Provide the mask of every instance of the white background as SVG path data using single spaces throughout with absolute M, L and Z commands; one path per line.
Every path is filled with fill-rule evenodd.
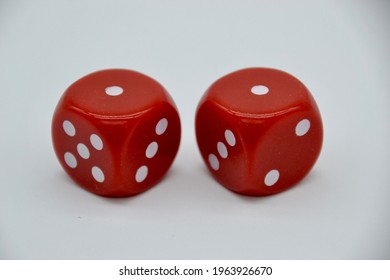
M 367 259 L 390 258 L 390 124 L 390 78 L 390 2 L 384 0 L 348 1 L 111 1 L 22 1 L 0 0 L 0 259 L 161 259 Z M 142 72 L 156 79 L 166 87 L 178 106 L 182 121 L 182 141 L 178 155 L 170 171 L 160 184 L 141 195 L 122 199 L 108 199 L 91 194 L 76 186 L 63 172 L 53 152 L 50 133 L 51 118 L 56 104 L 64 90 L 77 79 L 91 72 L 106 68 L 128 68 Z M 293 189 L 270 197 L 254 198 L 237 195 L 225 189 L 212 179 L 204 166 L 196 145 L 194 131 L 194 116 L 197 103 L 208 86 L 218 78 L 232 71 L 251 66 L 264 66 L 282 69 L 296 76 L 309 88 L 316 100 L 323 116 L 325 135 L 322 153 L 310 175 Z

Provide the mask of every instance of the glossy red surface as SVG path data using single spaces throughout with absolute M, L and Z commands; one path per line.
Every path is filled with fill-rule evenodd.
M 323 131 L 320 113 L 314 100 L 308 89 L 297 79 L 289 74 L 279 70 L 264 68 L 248 68 L 231 73 L 219 79 L 210 86 L 199 103 L 196 114 L 196 133 L 198 145 L 203 159 L 211 173 L 220 183 L 232 191 L 247 195 L 261 196 L 277 193 L 287 189 L 294 185 L 306 176 L 316 162 L 321 150 L 323 138 Z
M 181 130 L 179 117 L 175 104 L 167 92 L 158 82 L 147 76 L 134 71 L 118 69 L 111 69 L 96 72 L 88 75 L 75 82 L 65 91 L 56 108 L 52 122 L 52 137 L 54 149 L 60 163 L 72 179 L 88 191 L 104 196 L 117 197 L 129 196 L 145 191 L 157 183 L 169 169 L 178 151 Z

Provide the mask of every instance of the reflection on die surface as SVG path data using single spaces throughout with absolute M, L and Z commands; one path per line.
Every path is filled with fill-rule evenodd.
M 181 130 L 179 117 L 176 106 L 166 90 L 156 81 L 149 77 L 135 71 L 120 69 L 110 69 L 92 73 L 78 80 L 67 89 L 61 98 L 55 110 L 52 122 L 52 137 L 54 149 L 60 163 L 72 179 L 88 191 L 105 196 L 116 197 L 129 196 L 145 191 L 157 183 L 169 169 L 177 153 L 180 141 Z
M 216 180 L 229 189 L 240 194 L 258 196 L 274 194 L 288 189 L 304 178 L 313 167 L 320 153 L 323 139 L 323 131 L 321 117 L 316 103 L 308 89 L 297 79 L 291 75 L 279 70 L 267 68 L 248 68 L 231 73 L 219 79 L 210 86 L 199 103 L 196 114 L 196 135 L 199 148 L 203 159 L 209 170 Z

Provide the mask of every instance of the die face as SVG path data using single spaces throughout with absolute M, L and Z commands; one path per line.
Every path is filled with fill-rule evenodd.
M 300 108 L 285 115 L 276 117 L 264 131 L 265 137 L 260 137 L 258 143 L 254 149 L 253 156 L 249 161 L 252 174 L 254 174 L 253 179 L 250 183 L 247 193 L 251 195 L 267 195 L 281 192 L 293 186 L 305 177 L 313 167 L 319 156 L 321 149 L 323 136 L 321 119 L 316 109 L 304 109 Z
M 247 180 L 246 152 L 241 140 L 240 129 L 243 124 L 240 119 L 228 114 L 213 102 L 206 100 L 197 110 L 195 126 L 197 141 L 201 155 L 207 167 L 216 180 L 233 191 L 240 192 L 244 186 L 243 182 Z
M 119 69 L 110 69 L 108 70 L 103 70 L 92 73 L 80 79 L 74 83 L 68 88 L 63 96 L 63 102 L 79 110 L 95 116 L 99 118 L 129 118 L 129 116 L 136 115 L 148 110 L 153 106 L 165 100 L 172 101 L 166 91 L 158 82 L 147 76 L 134 71 Z
M 128 70 L 106 70 L 91 74 L 77 81 L 67 89 L 56 108 L 52 123 L 52 136 L 54 149 L 62 166 L 74 181 L 87 190 L 100 195 L 112 197 L 130 196 L 145 191 L 158 182 L 167 171 L 175 158 L 180 141 L 180 122 L 176 107 L 168 94 L 162 86 L 152 79 L 139 73 Z M 151 161 L 150 165 L 143 164 L 144 156 Z M 162 122 L 158 125 L 160 119 L 166 119 L 167 123 Z M 149 172 L 148 168 L 157 169 L 157 171 Z M 151 141 L 153 133 L 156 139 Z
M 233 114 L 251 118 L 264 118 L 271 117 L 277 114 L 282 114 L 299 106 L 308 99 L 310 99 L 307 88 L 298 80 L 290 74 L 279 70 L 267 68 L 247 68 L 229 74 L 219 79 L 209 88 L 205 97 L 231 112 Z
M 322 144 L 322 128 L 321 117 L 316 104 L 310 93 L 302 83 L 292 76 L 282 71 L 264 68 L 251 68 L 238 71 L 225 76 L 218 80 L 207 90 L 198 107 L 196 118 L 196 131 L 199 148 L 203 158 L 210 171 L 219 182 L 230 190 L 247 195 L 267 195 L 276 193 L 286 190 L 302 179 L 311 170 L 319 155 Z M 218 126 L 228 127 L 235 136 L 237 146 L 229 148 L 229 153 L 233 156 L 228 158 L 217 157 L 219 164 L 218 170 L 213 168 L 208 158 L 208 153 L 213 149 L 215 140 L 212 135 L 218 133 Z
M 170 167 L 177 153 L 180 142 L 180 136 L 181 130 L 179 117 L 176 110 L 173 106 L 167 104 L 163 104 L 156 108 L 151 110 L 141 118 L 132 136 L 128 138 L 127 144 L 123 154 L 125 158 L 121 161 L 128 163 L 122 166 L 122 172 L 127 179 L 127 184 L 136 192 L 141 192 L 156 184 L 160 180 Z
M 58 109 L 53 119 L 52 132 L 53 145 L 59 161 L 64 169 L 72 179 L 89 191 L 103 195 L 116 191 L 106 187 L 118 185 L 114 167 L 116 160 L 112 155 L 116 155 L 110 149 L 108 140 L 99 128 L 99 125 L 89 120 L 84 116 L 71 111 Z

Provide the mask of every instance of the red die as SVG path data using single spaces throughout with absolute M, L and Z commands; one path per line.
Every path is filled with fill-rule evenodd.
M 56 108 L 52 122 L 52 136 L 54 148 L 60 163 L 73 180 L 89 191 L 100 195 L 114 197 L 128 196 L 143 192 L 158 182 L 171 166 L 178 150 L 181 130 L 179 116 L 173 101 L 165 89 L 156 81 L 140 73 L 128 70 L 113 69 L 95 72 L 84 77 L 72 84 L 63 95 Z
M 263 68 L 250 68 L 234 72 L 221 78 L 211 85 L 199 103 L 196 115 L 196 130 L 197 140 L 201 154 L 210 171 L 219 182 L 232 191 L 247 195 L 267 195 L 277 193 L 287 189 L 297 183 L 311 170 L 319 155 L 322 146 L 323 132 L 320 113 L 314 100 L 307 88 L 298 80 L 289 74 L 278 70 Z

